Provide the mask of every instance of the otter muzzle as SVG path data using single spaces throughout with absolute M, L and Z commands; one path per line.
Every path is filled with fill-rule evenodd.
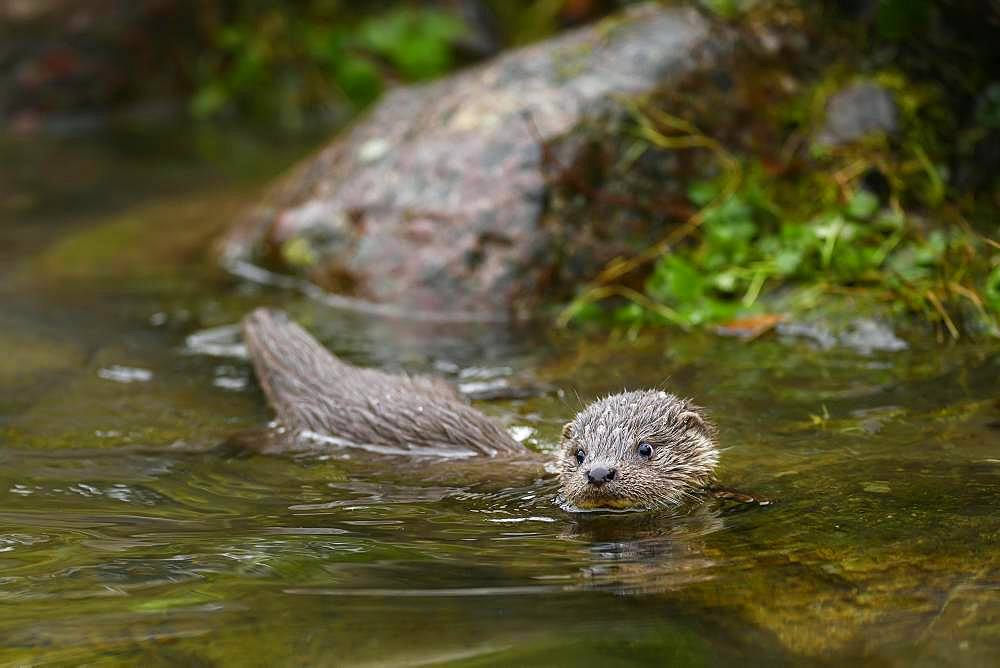
M 600 486 L 614 479 L 617 474 L 617 470 L 614 468 L 609 468 L 601 466 L 590 468 L 586 473 L 586 476 L 590 485 Z

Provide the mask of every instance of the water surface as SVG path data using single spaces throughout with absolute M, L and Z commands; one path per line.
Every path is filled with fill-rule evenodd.
M 866 354 L 776 338 L 747 343 L 705 335 L 654 331 L 631 341 L 490 326 L 400 322 L 334 310 L 292 291 L 263 287 L 227 275 L 204 258 L 209 241 L 296 149 L 167 153 L 149 147 L 17 146 L 3 148 L 37 158 L 0 171 L 0 510 L 0 663 L 7 665 L 589 665 L 830 665 L 993 665 L 1000 654 L 1000 360 L 996 344 L 913 340 L 905 351 Z M 553 449 L 562 423 L 591 398 L 625 388 L 663 386 L 707 405 L 721 429 L 724 483 L 778 499 L 772 507 L 740 513 L 712 506 L 671 513 L 572 516 L 555 506 L 553 479 L 529 479 L 484 461 L 481 476 L 341 450 L 290 457 L 245 456 L 219 445 L 235 432 L 264 426 L 271 416 L 228 328 L 259 304 L 285 307 L 338 353 L 357 364 L 444 375 L 469 387 L 534 384 L 557 388 L 538 397 L 479 404 L 538 451 Z

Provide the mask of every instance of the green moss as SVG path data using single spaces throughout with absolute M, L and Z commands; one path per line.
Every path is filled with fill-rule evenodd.
M 240 209 L 243 203 L 242 192 L 224 191 L 199 195 L 184 203 L 173 202 L 136 207 L 117 217 L 88 227 L 62 238 L 35 258 L 24 263 L 16 276 L 19 281 L 58 284 L 61 289 L 69 288 L 76 282 L 111 281 L 125 279 L 141 279 L 147 287 L 153 282 L 172 284 L 200 276 L 209 265 L 211 244 Z M 185 272 L 177 272 L 177 266 L 187 267 Z
M 281 246 L 281 255 L 285 264 L 294 269 L 303 270 L 316 266 L 318 259 L 316 252 L 307 239 L 301 237 L 297 237 L 289 240 Z
M 0 349 L 17 354 L 6 354 L 0 357 L 0 384 L 11 386 L 20 380 L 36 378 L 40 374 L 46 374 L 54 372 L 61 372 L 78 368 L 84 360 L 84 351 L 68 342 L 45 340 L 37 336 L 31 337 L 13 332 L 0 330 Z

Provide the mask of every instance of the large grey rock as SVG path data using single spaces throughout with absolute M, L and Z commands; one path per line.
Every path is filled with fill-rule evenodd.
M 558 144 L 559 165 L 588 163 L 588 142 L 570 139 L 588 121 L 620 107 L 620 96 L 635 97 L 717 61 L 733 39 L 713 29 L 697 11 L 643 5 L 605 22 L 509 54 L 430 85 L 397 89 L 383 99 L 373 112 L 284 179 L 234 227 L 224 243 L 224 258 L 234 267 L 263 259 L 303 274 L 326 290 L 389 307 L 440 317 L 501 318 L 532 312 L 543 301 L 547 291 L 568 283 L 559 266 L 571 265 L 581 281 L 622 250 L 619 239 L 630 235 L 612 222 L 565 220 L 547 206 L 552 185 L 549 147 Z M 630 240 L 640 245 L 657 237 L 664 230 L 647 228 Z

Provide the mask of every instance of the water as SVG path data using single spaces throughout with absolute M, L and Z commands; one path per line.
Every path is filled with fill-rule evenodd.
M 873 354 L 818 349 L 805 341 L 766 339 L 749 344 L 702 334 L 650 333 L 632 341 L 454 324 L 408 323 L 335 311 L 290 291 L 257 286 L 223 274 L 196 252 L 295 150 L 247 150 L 232 159 L 205 160 L 201 149 L 163 154 L 160 147 L 16 146 L 5 149 L 36 158 L 0 182 L 0 517 L 0 662 L 4 665 L 671 665 L 995 665 L 1000 649 L 1000 358 L 996 344 L 914 342 L 906 351 Z M 220 445 L 233 434 L 262 427 L 271 417 L 228 326 L 259 304 L 285 307 L 340 355 L 362 365 L 442 374 L 460 383 L 550 385 L 558 389 L 539 397 L 479 404 L 539 451 L 553 448 L 563 422 L 586 400 L 625 387 L 664 386 L 707 405 L 721 428 L 723 483 L 777 499 L 772 507 L 741 512 L 710 506 L 674 513 L 574 516 L 554 505 L 555 482 L 490 462 L 448 466 L 338 450 L 290 457 L 246 456 Z

